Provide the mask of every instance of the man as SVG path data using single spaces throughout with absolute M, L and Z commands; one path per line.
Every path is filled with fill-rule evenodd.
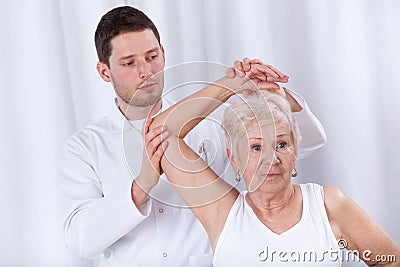
M 74 134 L 67 140 L 61 167 L 61 182 L 63 205 L 65 238 L 67 245 L 85 259 L 93 259 L 96 265 L 103 266 L 211 266 L 212 255 L 206 233 L 189 209 L 180 207 L 181 201 L 163 178 L 158 181 L 159 175 L 152 166 L 157 166 L 163 152 L 161 144 L 162 137 L 167 135 L 168 131 L 160 127 L 148 131 L 145 137 L 147 146 L 144 150 L 141 133 L 144 120 L 170 105 L 167 99 L 160 99 L 163 89 L 164 77 L 162 71 L 165 65 L 165 54 L 158 31 L 150 19 L 140 11 L 132 7 L 117 7 L 105 14 L 101 19 L 95 32 L 95 42 L 99 60 L 97 67 L 98 73 L 103 80 L 112 84 L 116 94 L 116 105 L 110 114 L 97 122 Z M 219 174 L 223 173 L 226 160 L 225 145 L 222 131 L 217 124 L 208 121 L 204 121 L 187 136 L 188 143 L 197 148 L 207 140 L 212 140 L 216 150 L 211 166 Z M 287 97 L 293 105 L 302 110 L 299 114 L 300 129 L 308 128 L 303 151 L 307 153 L 323 145 L 325 141 L 323 129 L 299 96 L 289 93 Z M 237 70 L 246 72 L 251 64 L 257 62 L 245 59 L 243 63 L 238 61 L 234 64 Z M 275 81 L 286 81 L 278 77 Z

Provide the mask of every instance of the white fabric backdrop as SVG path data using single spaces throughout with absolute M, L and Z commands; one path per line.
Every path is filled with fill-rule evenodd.
M 400 244 L 400 199 L 400 168 L 398 135 L 400 131 L 399 113 L 400 65 L 400 2 L 396 0 L 296 0 L 251 0 L 247 1 L 233 0 L 145 0 L 133 1 L 89 0 L 64 0 L 8 1 L 2 0 L 0 12 L 1 37 L 0 48 L 1 61 L 0 66 L 1 105 L 0 196 L 1 219 L 0 224 L 0 266 L 69 266 L 91 266 L 88 262 L 81 261 L 64 247 L 57 212 L 56 171 L 57 158 L 63 142 L 69 134 L 96 120 L 108 111 L 112 103 L 113 92 L 110 85 L 102 82 L 95 71 L 96 57 L 93 40 L 94 29 L 100 17 L 104 12 L 117 5 L 131 4 L 144 10 L 157 25 L 166 50 L 167 66 L 195 60 L 210 61 L 228 64 L 243 56 L 256 57 L 274 65 L 290 75 L 289 87 L 302 94 L 325 127 L 328 135 L 328 144 L 314 155 L 300 162 L 298 182 L 314 181 L 326 185 L 336 185 L 359 203 Z

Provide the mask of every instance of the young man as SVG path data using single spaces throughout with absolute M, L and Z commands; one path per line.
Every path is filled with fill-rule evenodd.
M 164 82 L 163 70 L 165 65 L 165 54 L 157 29 L 149 18 L 142 12 L 132 7 L 117 7 L 105 14 L 100 20 L 95 35 L 95 42 L 99 60 L 97 67 L 98 73 L 103 80 L 111 83 L 116 93 L 115 106 L 109 115 L 73 135 L 67 140 L 61 167 L 61 182 L 63 205 L 65 238 L 67 245 L 85 259 L 93 259 L 96 265 L 105 266 L 211 266 L 212 257 L 209 242 L 205 231 L 188 208 L 178 207 L 182 202 L 165 179 L 159 179 L 159 170 L 151 166 L 158 166 L 162 154 L 161 139 L 169 133 L 166 129 L 158 128 L 149 131 L 145 136 L 150 146 L 143 148 L 142 126 L 146 118 L 155 114 L 171 105 L 166 99 L 161 99 Z M 212 140 L 215 150 L 211 166 L 217 174 L 222 174 L 226 165 L 225 141 L 219 125 L 205 120 L 187 136 L 188 143 L 197 150 L 204 140 Z M 299 112 L 300 130 L 308 129 L 304 132 L 303 152 L 307 153 L 321 147 L 325 141 L 325 134 L 321 125 L 308 109 L 301 97 L 289 92 L 286 97 L 303 111 Z M 251 62 L 246 59 L 243 63 L 238 61 L 234 64 L 237 70 L 246 70 Z M 151 197 L 146 193 L 151 191 Z

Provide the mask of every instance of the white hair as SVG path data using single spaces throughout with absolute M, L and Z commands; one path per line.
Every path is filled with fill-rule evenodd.
M 289 102 L 284 98 L 282 96 L 264 91 L 257 91 L 257 93 L 253 93 L 249 95 L 241 95 L 240 98 L 231 105 L 226 108 L 223 116 L 222 127 L 224 128 L 227 144 L 227 148 L 236 149 L 232 144 L 237 144 L 238 138 L 246 134 L 246 129 L 251 125 L 255 123 L 259 125 L 272 124 L 282 121 L 286 118 L 289 124 L 295 148 L 297 152 L 301 139 L 301 135 L 296 121 L 291 110 Z

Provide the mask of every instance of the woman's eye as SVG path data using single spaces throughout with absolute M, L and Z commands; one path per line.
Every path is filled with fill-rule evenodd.
M 261 145 L 254 145 L 250 148 L 254 151 L 261 151 Z
M 277 148 L 282 149 L 282 148 L 286 148 L 287 144 L 286 142 L 280 142 L 279 144 L 278 142 Z

